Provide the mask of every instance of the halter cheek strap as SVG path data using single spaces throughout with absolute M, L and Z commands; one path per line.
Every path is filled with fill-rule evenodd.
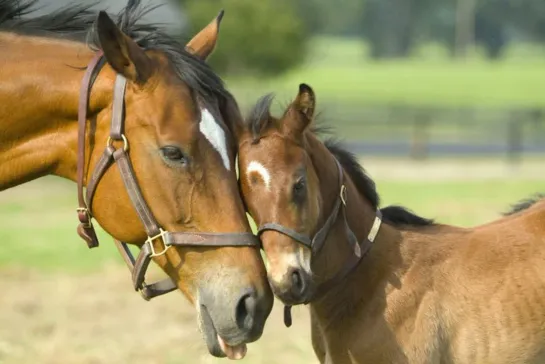
M 124 121 L 125 95 L 127 79 L 118 73 L 114 84 L 112 114 L 110 132 L 105 149 L 87 183 L 86 200 L 83 193 L 85 168 L 85 143 L 88 103 L 92 79 L 101 68 L 102 52 L 98 52 L 92 59 L 87 68 L 82 81 L 78 113 L 78 149 L 77 172 L 78 207 L 77 211 L 79 220 L 78 233 L 87 243 L 89 248 L 98 247 L 99 243 L 92 222 L 92 203 L 96 188 L 102 177 L 112 164 L 117 164 L 123 183 L 135 210 L 144 227 L 146 233 L 148 237 L 142 246 L 138 258 L 134 258 L 127 244 L 114 239 L 116 245 L 131 273 L 134 289 L 140 292 L 145 300 L 173 291 L 177 286 L 170 278 L 151 284 L 145 283 L 145 275 L 152 258 L 163 255 L 172 246 L 214 247 L 235 246 L 259 246 L 259 239 L 250 232 L 236 233 L 174 232 L 163 230 L 155 218 L 144 198 L 135 175 L 129 155 L 129 142 L 124 133 Z M 122 147 L 116 149 L 114 142 L 122 143 Z
M 354 253 L 339 272 L 334 276 L 321 284 L 316 292 L 309 300 L 315 300 L 325 295 L 328 291 L 339 283 L 358 266 L 359 263 L 370 249 L 380 229 L 382 221 L 382 216 L 381 211 L 377 209 L 375 218 L 372 226 L 366 238 L 360 242 L 350 227 L 347 220 L 346 213 L 347 195 L 346 188 L 344 184 L 343 169 L 339 162 L 335 159 L 338 171 L 340 190 L 332 211 L 324 224 L 317 232 L 312 239 L 306 235 L 298 232 L 292 229 L 277 223 L 267 223 L 258 228 L 258 237 L 264 232 L 269 230 L 279 232 L 310 248 L 313 256 L 316 256 L 322 249 L 332 227 L 338 219 L 339 213 L 342 213 L 342 220 L 346 238 Z M 291 306 L 285 306 L 284 313 L 284 322 L 287 327 L 291 326 L 292 321 L 291 314 Z

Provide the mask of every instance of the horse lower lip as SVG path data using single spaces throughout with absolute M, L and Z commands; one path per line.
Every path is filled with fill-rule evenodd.
M 239 360 L 244 358 L 247 352 L 247 348 L 246 344 L 240 344 L 235 346 L 231 346 L 226 343 L 219 335 L 217 335 L 217 339 L 219 343 L 220 347 L 228 358 L 232 360 Z
M 207 345 L 210 354 L 216 357 L 225 357 L 226 355 L 223 349 L 221 348 L 217 338 L 217 332 L 215 328 L 211 317 L 205 305 L 201 305 L 199 314 L 200 318 L 202 331 L 205 337 L 205 341 Z

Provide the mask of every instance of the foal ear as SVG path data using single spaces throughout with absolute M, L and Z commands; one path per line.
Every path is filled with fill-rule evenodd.
M 152 66 L 151 61 L 142 49 L 130 38 L 123 33 L 115 24 L 105 11 L 101 11 L 98 16 L 97 23 L 97 28 L 98 38 L 105 57 L 110 66 L 118 73 L 123 75 L 129 80 L 140 83 L 144 83 L 150 76 L 152 72 Z
M 224 10 L 221 10 L 217 17 L 205 27 L 196 35 L 190 40 L 186 46 L 186 50 L 190 53 L 195 55 L 203 60 L 205 60 L 211 55 L 215 48 L 217 41 L 221 22 L 224 15 Z
M 296 98 L 288 108 L 285 114 L 282 126 L 284 132 L 290 134 L 299 135 L 303 133 L 313 120 L 316 102 L 314 91 L 312 89 L 309 85 L 303 83 L 299 85 L 299 92 Z

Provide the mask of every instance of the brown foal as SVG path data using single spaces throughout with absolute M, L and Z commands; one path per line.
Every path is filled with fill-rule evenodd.
M 147 10 L 134 0 L 118 15 L 117 25 L 105 12 L 95 13 L 85 6 L 73 6 L 46 16 L 31 18 L 27 13 L 35 1 L 0 0 L 0 191 L 46 175 L 57 175 L 80 183 L 79 232 L 92 248 L 98 244 L 91 221 L 92 217 L 115 239 L 142 247 L 142 253 L 135 262 L 123 243 L 119 245 L 133 272 L 135 288 L 148 298 L 179 288 L 198 311 L 199 323 L 211 354 L 237 359 L 245 355 L 247 343 L 259 338 L 272 306 L 272 296 L 256 239 L 251 233 L 237 185 L 234 161 L 236 150 L 233 127 L 241 118 L 237 105 L 217 75 L 204 63 L 215 47 L 221 15 L 194 37 L 185 48 L 155 25 L 139 23 L 139 18 Z M 142 278 L 151 258 L 167 273 L 170 280 L 157 285 L 147 285 Z M 87 200 L 83 196 L 83 186 L 87 186 Z
M 400 207 L 393 206 L 378 210 L 379 198 L 374 184 L 352 155 L 331 141 L 323 143 L 310 126 L 315 111 L 315 95 L 309 86 L 302 84 L 296 99 L 279 119 L 270 116 L 271 95 L 261 99 L 240 131 L 239 150 L 240 185 L 246 205 L 258 225 L 263 245 L 269 264 L 269 278 L 275 294 L 287 305 L 310 303 L 313 348 L 321 363 L 545 363 L 545 200 L 536 200 L 532 206 L 488 224 L 472 228 L 441 225 L 415 215 Z

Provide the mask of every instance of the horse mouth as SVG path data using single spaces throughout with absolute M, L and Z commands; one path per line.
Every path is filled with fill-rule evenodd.
M 232 360 L 239 360 L 244 358 L 247 352 L 247 347 L 245 343 L 234 345 L 230 345 L 218 334 L 211 317 L 206 306 L 202 305 L 201 304 L 199 312 L 199 324 L 209 351 L 212 356 L 220 358 L 226 357 Z

